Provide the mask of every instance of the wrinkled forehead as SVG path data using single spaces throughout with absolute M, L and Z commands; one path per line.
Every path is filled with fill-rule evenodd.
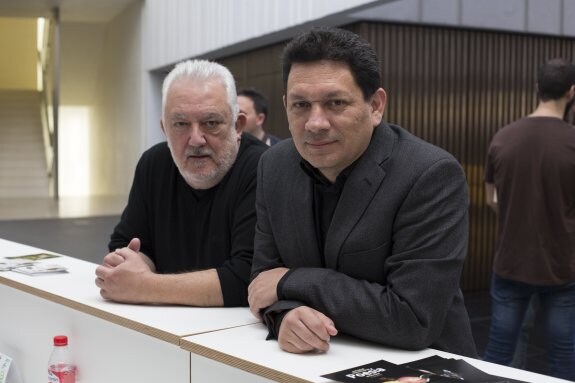
M 186 77 L 175 80 L 168 90 L 166 103 L 164 113 L 181 113 L 181 109 L 200 110 L 207 110 L 218 111 L 227 115 L 232 115 L 232 108 L 229 102 L 226 89 L 222 81 L 216 78 L 212 79 L 198 79 Z
M 333 97 L 361 91 L 347 63 L 329 60 L 300 63 L 294 63 L 289 75 L 285 95 L 287 99 L 317 97 Z
M 168 97 L 174 93 L 179 93 L 184 92 L 193 94 L 193 93 L 214 95 L 221 96 L 226 100 L 227 91 L 224 82 L 220 79 L 216 77 L 204 78 L 188 77 L 180 77 L 175 79 L 168 90 Z

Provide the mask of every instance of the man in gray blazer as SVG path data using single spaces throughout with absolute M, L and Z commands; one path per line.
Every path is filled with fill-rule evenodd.
M 288 44 L 283 53 L 284 101 L 292 138 L 279 143 L 264 153 L 259 164 L 256 204 L 257 220 L 252 276 L 247 296 L 252 313 L 264 321 L 282 349 L 296 353 L 328 350 L 330 338 L 339 332 L 393 347 L 414 350 L 430 347 L 475 358 L 476 351 L 459 283 L 467 248 L 468 200 L 466 181 L 460 165 L 450 154 L 415 137 L 400 127 L 382 122 L 386 99 L 376 54 L 369 44 L 351 32 L 322 27 L 301 34 Z

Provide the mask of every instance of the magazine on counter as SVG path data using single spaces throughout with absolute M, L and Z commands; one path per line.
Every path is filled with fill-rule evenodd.
M 3 259 L 10 260 L 29 262 L 33 262 L 47 259 L 60 257 L 60 255 L 49 253 L 42 252 L 42 253 L 29 254 L 25 255 L 15 256 L 8 256 Z
M 63 273 L 67 272 L 67 268 L 57 264 L 51 263 L 49 264 L 38 261 L 60 257 L 60 255 L 48 253 L 38 253 L 34 254 L 4 257 L 0 259 L 0 271 L 12 271 L 28 275 L 35 275 L 55 273 Z
M 321 376 L 339 382 L 376 382 L 399 383 L 452 383 L 456 382 L 483 383 L 525 383 L 525 382 L 508 378 L 500 377 L 488 374 L 461 359 L 444 358 L 437 355 L 399 365 L 383 360 L 374 362 Z
M 30 265 L 19 267 L 12 269 L 12 271 L 28 275 L 50 274 L 53 273 L 67 273 L 68 269 L 60 265 L 54 264 L 33 264 Z
M 0 259 L 0 271 L 7 271 L 12 270 L 19 267 L 28 266 L 33 264 L 33 262 L 22 260 L 21 260 Z
M 461 380 L 439 376 L 428 372 L 424 372 L 399 365 L 384 360 L 380 360 L 375 362 L 328 374 L 321 376 L 326 378 L 340 382 L 385 382 L 420 383 L 448 383 L 461 382 Z

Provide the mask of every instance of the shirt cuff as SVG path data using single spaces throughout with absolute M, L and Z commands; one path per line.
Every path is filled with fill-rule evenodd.
M 263 320 L 266 325 L 268 329 L 268 334 L 265 340 L 277 339 L 279 335 L 279 331 L 282 321 L 285 316 L 290 310 L 285 310 L 278 312 L 266 312 L 263 316 Z
M 268 330 L 268 335 L 266 340 L 273 339 L 277 339 L 279 335 L 279 330 L 282 322 L 286 314 L 292 309 L 303 305 L 303 303 L 296 301 L 283 300 L 275 303 L 269 307 L 262 310 L 262 319 L 263 323 L 267 326 Z

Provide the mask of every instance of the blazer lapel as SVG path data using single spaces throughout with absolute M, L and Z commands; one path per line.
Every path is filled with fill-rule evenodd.
M 344 243 L 349 234 L 359 222 L 364 212 L 370 205 L 386 174 L 382 166 L 383 162 L 390 157 L 394 144 L 394 136 L 390 128 L 383 123 L 376 128 L 369 146 L 352 171 L 345 184 L 327 234 L 325 252 L 326 267 L 336 269 L 338 258 Z

